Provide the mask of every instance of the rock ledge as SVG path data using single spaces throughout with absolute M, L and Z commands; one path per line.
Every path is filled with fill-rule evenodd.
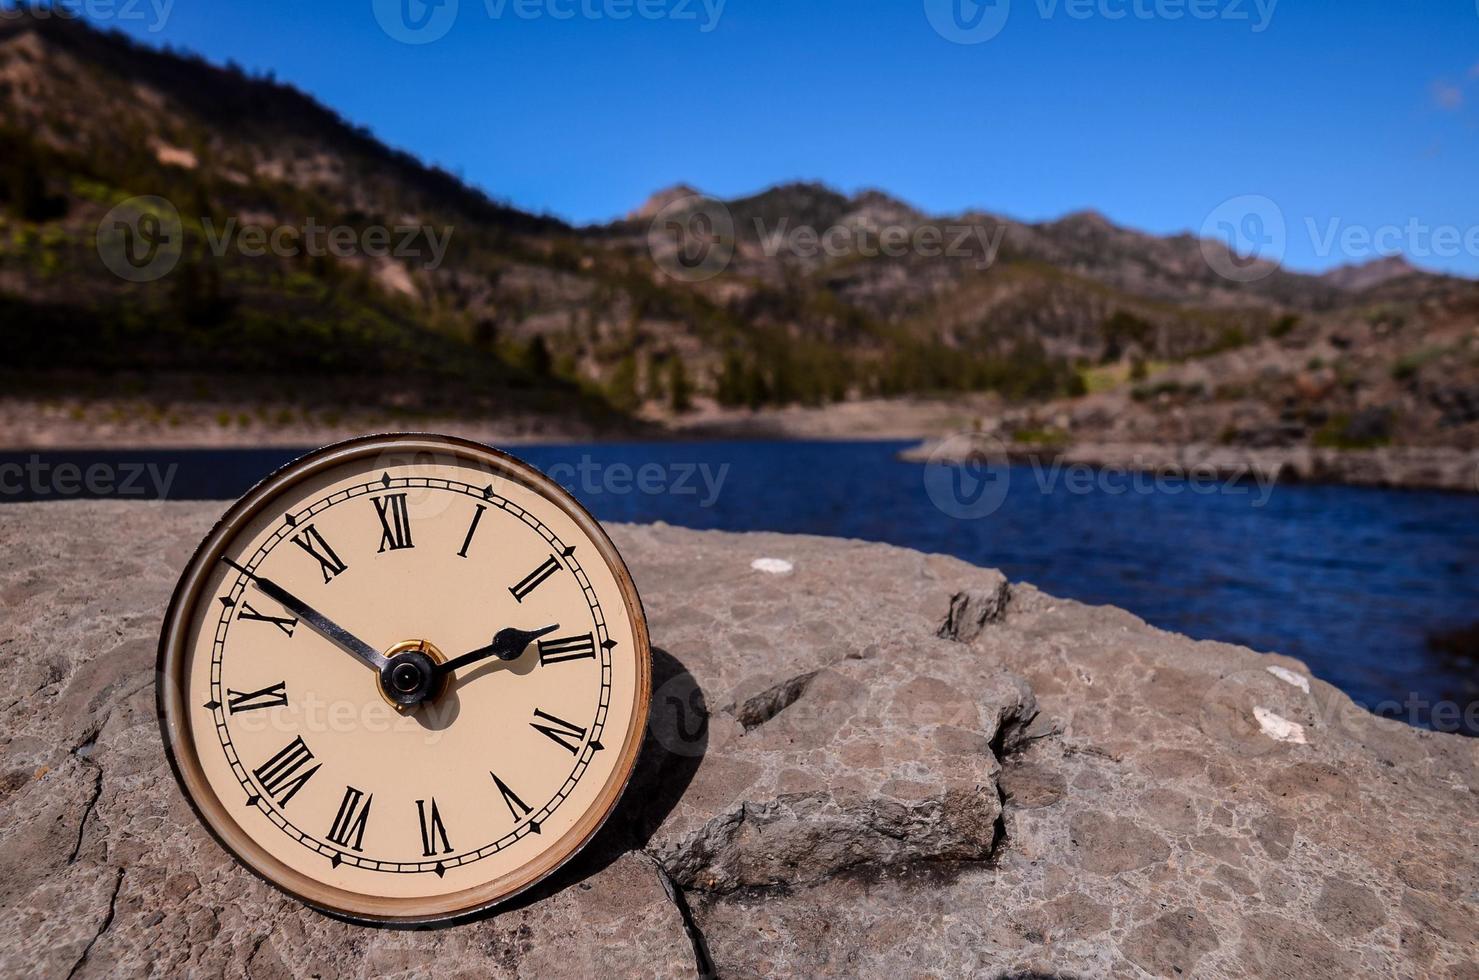
M 1010 975 L 1479 977 L 1479 742 L 1415 730 L 1365 714 L 1294 660 L 1163 633 L 1120 611 L 1065 602 L 953 559 L 844 540 L 622 526 L 611 529 L 644 595 L 656 651 L 653 722 L 634 784 L 602 836 L 553 881 L 494 917 L 430 934 L 357 929 L 308 911 L 240 870 L 200 828 L 171 780 L 153 724 L 152 664 L 159 619 L 175 577 L 221 505 L 73 503 L 0 508 L 0 649 L 10 657 L 0 727 L 0 974 L 58 976 L 176 973 L 287 976 L 437 972 L 508 975 Z M 763 556 L 791 562 L 790 574 L 765 575 L 750 566 Z

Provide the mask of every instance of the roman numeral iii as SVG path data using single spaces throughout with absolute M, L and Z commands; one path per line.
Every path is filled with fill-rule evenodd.
M 317 764 L 305 771 L 305 767 L 316 758 L 299 736 L 265 763 L 253 771 L 267 795 L 275 800 L 279 806 L 285 806 L 322 766 Z
M 346 787 L 346 791 L 338 811 L 328 835 L 328 839 L 342 847 L 351 847 L 357 851 L 362 851 L 362 844 L 373 795 L 367 796 L 354 787 Z M 355 841 L 350 844 L 351 835 Z
M 347 566 L 338 556 L 313 524 L 309 525 L 290 539 L 318 562 L 326 585 L 339 574 L 346 570 Z
M 440 838 L 441 853 L 445 854 L 453 852 L 451 847 L 434 798 L 430 801 L 416 800 L 420 825 L 423 850 L 423 856 L 429 857 L 437 855 L 437 839 Z
M 288 703 L 285 686 L 285 682 L 279 682 L 257 691 L 243 692 L 227 689 L 228 707 L 231 714 L 240 712 L 281 706 L 285 707 Z
M 595 642 L 592 634 L 588 633 L 580 636 L 557 638 L 549 640 L 540 640 L 538 644 L 541 665 L 549 665 L 578 659 L 595 658 Z
M 517 584 L 508 589 L 517 601 L 521 602 L 541 584 L 557 571 L 560 566 L 555 557 L 551 555 L 537 568 Z
M 372 498 L 382 530 L 382 537 L 377 553 L 383 553 L 387 550 L 399 550 L 414 547 L 411 532 L 407 503 L 407 494 L 400 493 Z
M 535 720 L 531 722 L 531 727 L 543 734 L 573 754 L 577 753 L 586 735 L 586 729 L 537 709 L 534 712 Z

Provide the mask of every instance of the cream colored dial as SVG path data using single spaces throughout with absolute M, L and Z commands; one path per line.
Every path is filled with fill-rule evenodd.
M 472 443 L 425 436 L 371 438 L 321 450 L 274 475 L 237 504 L 202 546 L 181 580 L 160 643 L 160 710 L 166 744 L 185 793 L 215 835 L 253 871 L 317 907 L 366 921 L 435 921 L 485 907 L 543 878 L 584 844 L 612 809 L 636 759 L 650 693 L 649 651 L 640 604 L 621 558 L 599 527 L 565 492 L 525 465 Z

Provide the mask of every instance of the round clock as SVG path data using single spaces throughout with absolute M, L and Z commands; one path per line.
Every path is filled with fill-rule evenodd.
M 640 599 L 618 551 L 597 523 L 564 489 L 511 456 L 454 437 L 395 435 L 354 440 L 319 450 L 274 473 L 231 507 L 195 553 L 176 588 L 165 619 L 158 658 L 158 710 L 165 747 L 180 786 L 207 828 L 242 863 L 267 881 L 320 910 L 366 923 L 433 925 L 488 908 L 545 878 L 589 841 L 611 812 L 635 765 L 650 699 L 650 652 Z

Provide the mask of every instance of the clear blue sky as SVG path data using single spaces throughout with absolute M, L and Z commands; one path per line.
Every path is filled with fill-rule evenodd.
M 1260 32 L 1270 0 L 987 0 L 1006 7 L 977 8 L 972 0 L 728 0 L 709 31 L 714 0 L 462 0 L 443 38 L 417 46 L 394 40 L 380 24 L 404 3 L 419 17 L 423 0 L 175 0 L 159 31 L 157 15 L 94 17 L 148 41 L 181 47 L 290 81 L 390 143 L 452 170 L 496 197 L 580 222 L 604 220 L 630 210 L 656 189 L 682 180 L 723 197 L 794 179 L 818 179 L 848 191 L 876 185 L 938 214 L 978 207 L 1034 221 L 1092 207 L 1121 223 L 1160 233 L 1197 229 L 1220 202 L 1240 194 L 1263 195 L 1277 203 L 1289 226 L 1286 265 L 1319 270 L 1371 255 L 1319 247 L 1329 228 L 1402 229 L 1394 241 L 1422 265 L 1479 276 L 1479 231 L 1447 256 L 1420 230 L 1446 226 L 1461 234 L 1479 228 L 1479 0 L 1278 0 Z M 1001 31 L 985 43 L 953 44 L 931 26 L 931 10 L 949 27 L 955 14 Z M 658 19 L 585 16 L 645 8 Z

